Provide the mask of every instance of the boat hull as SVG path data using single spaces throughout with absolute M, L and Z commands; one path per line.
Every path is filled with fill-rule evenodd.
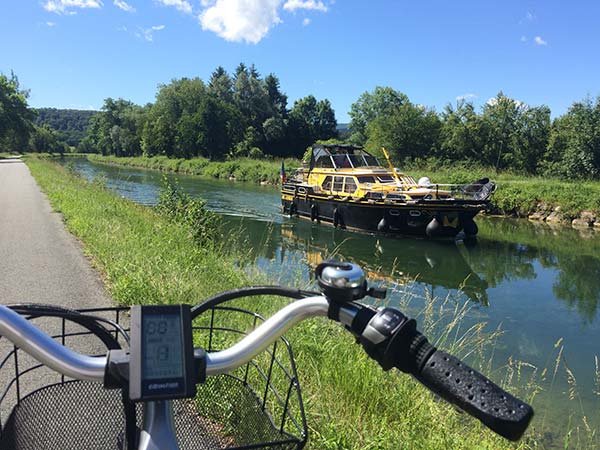
M 467 236 L 473 236 L 477 234 L 477 227 L 473 219 L 486 205 L 455 202 L 431 202 L 427 204 L 392 204 L 358 201 L 347 199 L 328 198 L 316 195 L 292 195 L 288 192 L 282 191 L 282 210 L 284 214 L 301 217 L 315 222 L 331 225 L 344 229 L 390 234 L 438 237 L 453 237 L 464 230 Z

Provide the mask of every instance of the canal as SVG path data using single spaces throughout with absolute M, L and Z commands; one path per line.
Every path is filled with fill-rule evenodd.
M 497 383 L 512 374 L 512 384 L 523 387 L 533 382 L 539 387 L 534 402 L 537 426 L 545 430 L 549 447 L 564 447 L 563 439 L 568 429 L 581 425 L 584 414 L 591 429 L 600 429 L 600 375 L 597 358 L 600 353 L 600 235 L 592 230 L 577 230 L 566 227 L 556 228 L 523 220 L 496 218 L 478 218 L 480 233 L 476 243 L 468 246 L 459 242 L 437 242 L 412 238 L 393 238 L 348 232 L 281 215 L 278 188 L 171 174 L 167 178 L 177 181 L 180 188 L 193 196 L 200 195 L 211 209 L 224 216 L 228 225 L 242 241 L 255 264 L 272 277 L 274 283 L 309 283 L 312 269 L 322 260 L 331 256 L 360 263 L 372 279 L 391 287 L 390 302 L 406 305 L 412 315 L 418 315 L 427 304 L 451 303 L 469 306 L 460 328 L 463 332 L 473 325 L 483 323 L 487 332 L 502 331 L 491 351 L 483 357 L 491 362 L 487 371 Z M 83 158 L 72 161 L 78 172 L 89 179 L 100 177 L 107 186 L 125 197 L 146 205 L 155 204 L 164 174 L 152 171 L 93 164 Z

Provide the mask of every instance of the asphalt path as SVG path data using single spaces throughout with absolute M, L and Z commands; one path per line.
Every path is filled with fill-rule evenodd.
M 18 159 L 0 159 L 0 304 L 40 303 L 57 305 L 72 309 L 106 307 L 112 303 L 97 272 L 93 269 L 80 244 L 66 229 L 60 214 L 53 212 L 46 195 L 42 193 L 25 163 Z M 36 369 L 22 377 L 19 388 L 21 397 L 41 387 L 59 380 L 56 374 L 46 369 Z M 67 340 L 67 345 L 79 352 L 90 354 L 104 353 L 97 341 L 79 337 Z M 14 362 L 11 356 L 0 369 L 0 397 L 14 376 Z M 0 423 L 4 424 L 6 417 L 16 398 L 16 386 L 14 383 L 0 405 Z M 55 319 L 37 319 L 36 324 L 51 334 L 60 333 L 61 323 Z M 0 364 L 6 353 L 13 349 L 3 337 L 0 341 Z M 20 370 L 38 363 L 25 355 L 19 358 Z M 69 326 L 66 331 L 77 331 L 77 326 Z
M 17 159 L 0 160 L 0 304 L 27 303 L 42 303 L 59 305 L 70 308 L 79 308 L 109 306 L 111 302 L 104 289 L 101 279 L 91 266 L 89 260 L 84 256 L 81 245 L 65 228 L 60 215 L 52 211 L 49 201 L 39 188 L 25 163 Z

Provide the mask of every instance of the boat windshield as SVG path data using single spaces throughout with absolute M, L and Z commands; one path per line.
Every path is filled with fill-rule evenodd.
M 367 153 L 360 147 L 349 145 L 316 145 L 313 149 L 311 167 L 319 167 L 328 168 L 333 167 L 337 169 L 342 168 L 377 167 L 381 166 L 377 158 Z
M 358 155 L 349 155 L 350 160 L 352 163 L 353 167 L 359 167 L 378 166 L 380 165 L 376 158 L 370 155 L 356 154 Z

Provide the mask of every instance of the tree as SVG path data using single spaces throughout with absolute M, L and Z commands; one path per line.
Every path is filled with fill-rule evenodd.
M 61 141 L 57 132 L 52 129 L 47 125 L 44 125 L 40 127 L 35 126 L 30 136 L 29 147 L 31 151 L 39 153 L 58 153 L 62 154 L 65 152 L 67 145 Z
M 483 163 L 492 165 L 498 170 L 510 168 L 535 172 L 539 160 L 543 154 L 547 145 L 550 125 L 550 110 L 545 106 L 535 108 L 508 97 L 501 92 L 496 97 L 487 102 L 483 109 L 481 120 L 483 121 L 481 131 L 484 141 L 481 151 L 481 158 Z
M 408 102 L 396 108 L 393 113 L 379 116 L 368 124 L 367 131 L 368 139 L 365 147 L 374 154 L 381 154 L 381 147 L 385 147 L 395 161 L 418 158 L 427 158 L 435 154 L 441 127 L 441 123 L 435 111 Z
M 279 79 L 273 74 L 269 74 L 264 80 L 267 93 L 269 100 L 271 111 L 274 115 L 277 115 L 284 119 L 287 115 L 287 96 L 281 92 Z
M 293 107 L 289 113 L 288 133 L 291 153 L 298 156 L 302 155 L 306 148 L 318 140 L 324 140 L 337 137 L 335 114 L 328 100 L 317 101 L 314 96 L 310 95 L 295 102 Z
M 552 129 L 548 147 L 547 160 L 554 161 L 553 172 L 569 178 L 594 178 L 600 176 L 600 96 L 594 101 L 590 98 L 574 103 L 565 115 L 555 120 Z
M 30 92 L 21 89 L 18 79 L 13 72 L 10 77 L 0 74 L 0 150 L 11 151 L 25 151 L 33 128 L 32 122 L 35 116 L 34 112 L 28 108 L 27 99 Z
M 233 84 L 232 80 L 222 66 L 219 66 L 212 74 L 207 89 L 210 95 L 224 102 L 229 104 L 233 103 Z
M 471 159 L 475 159 L 479 157 L 483 146 L 480 129 L 481 127 L 481 121 L 475 110 L 473 103 L 462 100 L 457 102 L 456 108 L 449 104 L 445 107 L 441 115 L 442 126 L 440 131 L 438 152 L 438 156 L 446 160 L 453 161 L 457 161 Z
M 371 122 L 380 117 L 390 116 L 401 107 L 409 102 L 408 96 L 390 87 L 385 87 L 377 86 L 372 93 L 364 92 L 355 103 L 352 104 L 349 114 L 351 118 L 350 128 L 352 132 L 351 140 L 359 144 L 364 144 L 367 140 L 367 127 Z
M 235 104 L 239 110 L 247 125 L 252 125 L 256 130 L 261 130 L 262 124 L 266 119 L 272 115 L 269 96 L 265 85 L 260 78 L 253 65 L 250 71 L 241 63 L 236 72 L 233 97 Z
M 107 98 L 100 112 L 96 114 L 90 119 L 90 123 L 83 147 L 104 154 L 112 154 L 118 156 L 136 156 L 141 154 L 141 137 L 145 115 L 145 109 L 126 100 Z

